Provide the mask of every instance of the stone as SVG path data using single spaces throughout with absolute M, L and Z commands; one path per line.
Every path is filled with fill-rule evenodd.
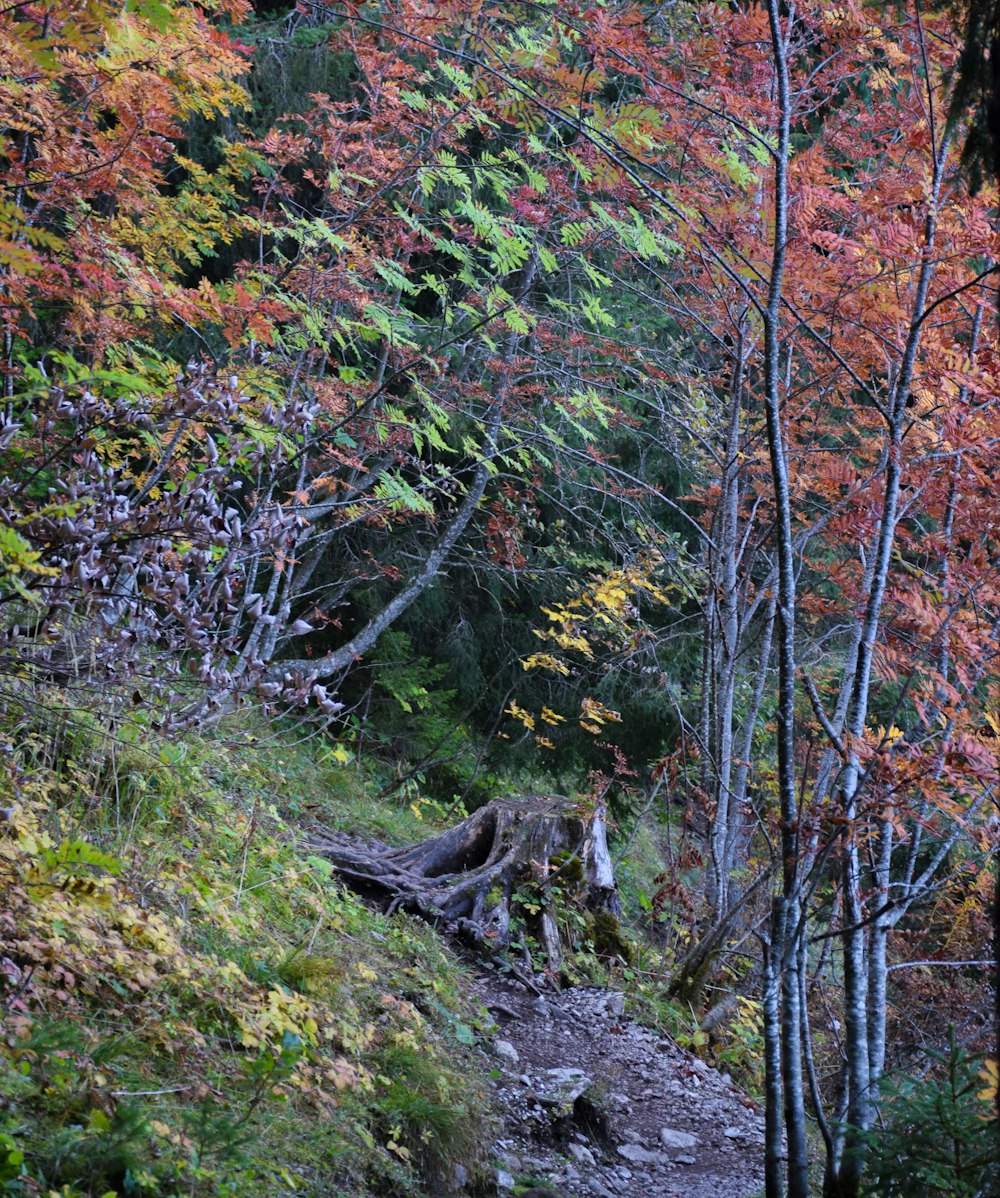
M 615 992 L 609 992 L 606 997 L 604 1004 L 605 1010 L 611 1015 L 618 1017 L 623 1016 L 625 1009 L 625 997 L 623 993 Z
M 507 1040 L 499 1039 L 494 1042 L 494 1048 L 496 1055 L 510 1067 L 513 1068 L 519 1064 L 520 1059 L 519 1055 L 513 1045 Z
M 739 1175 L 748 1192 L 762 1189 L 757 1149 L 760 1118 L 750 1110 L 728 1076 L 695 1060 L 663 1035 L 643 1031 L 629 1021 L 627 1011 L 619 1018 L 613 994 L 595 987 L 580 987 L 539 997 L 510 983 L 496 984 L 500 999 L 517 1007 L 486 1039 L 493 1065 L 492 1088 L 504 1121 L 498 1132 L 513 1139 L 496 1144 L 487 1183 L 494 1182 L 498 1167 L 522 1184 L 536 1185 L 538 1198 L 641 1198 L 716 1198 L 729 1192 L 724 1181 Z M 612 1134 L 611 1143 L 588 1141 L 589 1124 L 578 1127 L 572 1118 L 574 1105 L 584 1119 L 588 1100 L 601 1110 L 603 1134 Z M 503 1038 L 521 1058 L 514 1067 L 498 1042 Z M 515 1198 L 516 1188 L 489 1188 L 496 1198 Z M 441 1185 L 441 1198 L 459 1198 L 460 1192 Z
M 682 1150 L 698 1147 L 699 1141 L 697 1137 L 688 1133 L 668 1128 L 661 1128 L 659 1134 L 659 1142 L 663 1148 Z
M 567 1148 L 568 1154 L 580 1164 L 592 1167 L 596 1166 L 596 1160 L 590 1149 L 583 1145 L 576 1143 L 568 1143 Z
M 563 1067 L 546 1070 L 545 1076 L 536 1082 L 533 1091 L 534 1096 L 538 1102 L 550 1107 L 569 1108 L 587 1090 L 593 1086 L 593 1080 L 580 1069 Z
M 508 1190 L 513 1191 L 516 1183 L 513 1175 L 505 1170 L 498 1168 L 496 1175 L 497 1185 L 499 1189 Z
M 451 1178 L 451 1185 L 453 1190 L 460 1191 L 466 1187 L 470 1178 L 469 1171 L 462 1165 L 457 1163 L 452 1167 Z
M 639 1145 L 633 1144 L 625 1144 L 618 1147 L 618 1153 L 627 1160 L 635 1164 L 647 1164 L 656 1165 L 666 1163 L 666 1159 L 661 1153 L 653 1152 Z

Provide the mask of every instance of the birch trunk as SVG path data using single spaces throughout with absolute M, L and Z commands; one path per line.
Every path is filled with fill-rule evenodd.
M 717 672 L 714 750 L 714 791 L 715 807 L 710 834 L 711 864 L 709 903 L 716 917 L 725 911 L 729 901 L 730 865 L 727 852 L 730 824 L 734 814 L 734 803 L 730 784 L 733 760 L 734 716 L 739 642 L 738 575 L 737 557 L 739 545 L 739 448 L 740 404 L 738 394 L 734 399 L 726 447 L 719 534 L 717 540 L 720 555 L 721 627 L 718 642 L 720 651 Z
M 782 1130 L 783 1114 L 783 1095 L 781 1059 L 780 994 L 780 962 L 774 947 L 783 941 L 783 901 L 778 897 L 774 902 L 770 939 L 762 941 L 764 956 L 764 988 L 762 1006 L 765 1048 L 765 1198 L 784 1198 L 783 1162 L 784 1158 Z
M 886 821 L 880 827 L 876 855 L 874 902 L 875 906 L 868 957 L 868 988 L 869 1006 L 867 1035 L 868 1043 L 871 1104 L 877 1109 L 880 1082 L 884 1069 L 886 1049 L 887 986 L 887 963 L 888 939 L 892 924 L 889 903 L 894 830 L 890 822 Z
M 767 302 L 764 312 L 764 376 L 767 437 L 775 510 L 778 587 L 776 644 L 779 668 L 779 690 L 777 716 L 778 771 L 781 817 L 782 917 L 780 921 L 781 1013 L 781 1066 L 788 1162 L 788 1198 L 808 1198 L 808 1161 L 804 1105 L 799 995 L 800 880 L 798 867 L 799 827 L 795 771 L 795 710 L 796 656 L 795 633 L 796 584 L 788 458 L 782 427 L 783 392 L 780 365 L 780 332 L 787 232 L 791 105 L 788 64 L 788 40 L 794 17 L 788 17 L 783 31 L 779 0 L 768 0 L 767 8 L 773 53 L 778 110 L 777 150 L 774 156 L 774 239 Z

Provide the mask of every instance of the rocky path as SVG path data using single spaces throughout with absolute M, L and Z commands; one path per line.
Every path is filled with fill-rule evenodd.
M 672 1041 L 623 1017 L 624 996 L 592 987 L 539 997 L 522 985 L 489 976 L 478 982 L 481 1001 L 490 1009 L 497 1024 L 494 1042 L 498 1107 L 504 1121 L 496 1147 L 499 1191 L 513 1190 L 515 1177 L 530 1177 L 568 1198 L 750 1198 L 763 1189 L 763 1119 L 753 1103 L 722 1074 L 676 1046 Z

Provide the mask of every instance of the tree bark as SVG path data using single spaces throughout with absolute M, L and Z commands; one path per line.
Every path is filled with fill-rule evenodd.
M 784 1198 L 783 1173 L 784 1156 L 782 1131 L 783 1111 L 783 1094 L 781 1064 L 780 991 L 780 962 L 775 951 L 775 945 L 781 942 L 783 920 L 780 896 L 775 899 L 771 933 L 769 938 L 762 939 L 764 958 L 764 987 L 762 1007 L 765 1047 L 765 1198 Z
M 774 236 L 767 302 L 764 311 L 764 394 L 768 449 L 775 509 L 775 533 L 778 564 L 777 639 L 779 686 L 777 717 L 778 781 L 781 814 L 782 902 L 774 926 L 773 950 L 780 962 L 781 1019 L 780 1024 L 782 1084 L 788 1159 L 787 1172 L 789 1198 L 809 1198 L 808 1159 L 803 1088 L 798 939 L 802 934 L 800 914 L 799 823 L 795 776 L 796 584 L 788 455 L 781 422 L 783 393 L 780 366 L 780 331 L 788 219 L 788 171 L 790 159 L 791 104 L 788 61 L 789 28 L 783 30 L 779 0 L 768 0 L 767 8 L 773 53 L 778 114 L 777 147 L 774 156 Z
M 865 735 L 871 699 L 871 682 L 876 640 L 882 626 L 882 610 L 889 579 L 892 551 L 896 542 L 903 474 L 902 443 L 905 429 L 906 405 L 911 388 L 927 299 L 934 268 L 932 255 L 937 224 L 937 213 L 948 141 L 935 151 L 934 171 L 925 224 L 924 251 L 915 289 L 910 328 L 892 391 L 888 414 L 886 472 L 881 517 L 876 538 L 875 566 L 865 608 L 853 676 L 853 687 L 847 731 L 849 757 L 837 792 L 844 817 L 851 828 L 859 815 L 858 803 L 863 774 L 858 748 Z M 868 968 L 869 936 L 862 894 L 865 885 L 856 837 L 852 834 L 845 848 L 843 874 L 845 928 L 843 941 L 849 1106 L 847 1116 L 849 1125 L 843 1157 L 837 1168 L 838 1193 L 853 1198 L 860 1190 L 863 1155 L 856 1135 L 869 1130 L 878 1102 L 877 1082 L 871 1077 L 870 1035 L 880 1042 L 884 1035 L 884 1011 L 871 1023 L 869 1019 Z

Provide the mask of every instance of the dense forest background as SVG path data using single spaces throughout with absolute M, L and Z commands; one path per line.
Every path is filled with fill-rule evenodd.
M 560 896 L 558 916 L 568 953 L 563 979 L 622 977 L 641 1008 L 695 1048 L 725 1060 L 766 1105 L 768 1196 L 828 1195 L 993 1193 L 997 1078 L 989 925 L 998 838 L 1000 559 L 997 188 L 973 170 L 989 127 L 963 47 L 988 17 L 953 6 L 866 4 L 421 3 L 53 2 L 13 4 L 0 13 L 0 356 L 0 690 L 2 810 L 0 1184 L 6 1194 L 430 1193 L 445 1162 L 476 1159 L 485 1100 L 458 1083 L 476 1028 L 451 959 L 429 930 L 363 908 L 296 839 L 304 826 L 345 826 L 401 843 L 457 821 L 500 795 L 561 792 L 610 832 L 623 906 L 613 933 Z M 528 862 L 509 937 L 531 959 L 537 877 Z M 926 1126 L 936 1153 L 915 1160 Z

